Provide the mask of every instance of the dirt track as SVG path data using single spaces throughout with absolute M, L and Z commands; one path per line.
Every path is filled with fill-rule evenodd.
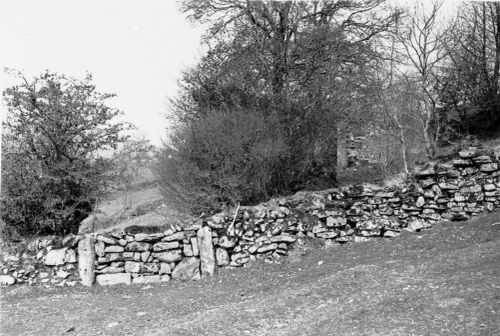
M 2 294 L 2 335 L 9 335 L 385 335 L 500 335 L 500 223 L 500 214 L 496 213 L 471 222 L 438 224 L 434 229 L 420 233 L 405 233 L 398 238 L 353 244 L 348 246 L 313 251 L 299 261 L 276 264 L 257 263 L 248 268 L 222 271 L 215 277 L 200 282 L 176 283 L 148 286 L 69 288 L 46 290 L 24 287 L 10 288 Z

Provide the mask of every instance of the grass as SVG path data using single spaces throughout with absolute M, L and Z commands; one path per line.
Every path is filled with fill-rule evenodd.
M 404 233 L 397 238 L 376 240 L 333 248 L 312 250 L 302 258 L 284 259 L 278 264 L 256 262 L 249 268 L 221 270 L 217 275 L 199 282 L 174 282 L 158 285 L 52 289 L 12 287 L 4 291 L 2 300 L 3 332 L 7 335 L 59 335 L 70 329 L 69 335 L 363 335 L 500 335 L 500 225 L 491 225 L 500 222 L 500 213 L 496 212 L 467 222 L 454 223 L 446 222 L 437 224 L 433 229 L 417 233 Z

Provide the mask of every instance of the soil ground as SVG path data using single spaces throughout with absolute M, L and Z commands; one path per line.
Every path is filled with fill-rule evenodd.
M 454 223 L 446 222 L 436 224 L 433 229 L 415 233 L 405 232 L 397 238 L 376 240 L 325 249 L 314 249 L 301 258 L 284 258 L 281 263 L 254 262 L 251 267 L 221 271 L 213 277 L 197 282 L 172 282 L 160 284 L 85 288 L 80 286 L 69 288 L 46 289 L 20 286 L 4 289 L 2 295 L 2 335 L 377 335 L 385 336 L 396 335 L 500 335 L 500 213 L 496 212 L 467 222 Z

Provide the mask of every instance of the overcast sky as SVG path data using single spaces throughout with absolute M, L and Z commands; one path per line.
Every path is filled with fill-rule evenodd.
M 125 112 L 127 120 L 137 125 L 143 134 L 149 137 L 156 144 L 160 144 L 160 137 L 164 136 L 166 123 L 163 115 L 166 111 L 167 96 L 173 96 L 176 92 L 176 82 L 182 70 L 193 64 L 201 56 L 200 41 L 201 29 L 190 24 L 179 11 L 175 0 L 20 0 L 0 0 L 0 66 L 21 70 L 28 76 L 33 77 L 48 69 L 52 71 L 83 79 L 87 70 L 94 75 L 94 81 L 99 91 L 118 94 L 111 103 Z M 12 84 L 12 79 L 2 71 L 0 78 L 2 89 Z
M 177 90 L 176 85 L 182 70 L 193 64 L 201 56 L 200 38 L 203 29 L 190 24 L 179 11 L 177 1 L 170 0 L 0 0 L 0 66 L 17 69 L 32 77 L 48 70 L 84 79 L 86 70 L 94 75 L 94 81 L 99 91 L 118 94 L 111 104 L 125 112 L 126 119 L 138 126 L 141 132 L 156 144 L 160 144 L 160 138 L 165 136 L 166 121 L 165 117 L 167 96 L 174 96 Z M 12 79 L 0 70 L 0 82 L 2 91 L 7 86 L 12 85 Z M 456 6 L 456 0 L 446 0 L 445 10 L 449 12 L 450 8 Z M 390 0 L 404 4 L 405 0 Z

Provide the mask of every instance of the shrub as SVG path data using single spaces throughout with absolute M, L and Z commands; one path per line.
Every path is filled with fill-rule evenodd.
M 278 192 L 280 188 L 280 174 L 288 152 L 277 120 L 273 117 L 260 112 L 240 110 L 230 111 L 215 111 L 197 120 L 184 125 L 171 137 L 170 141 L 158 154 L 158 164 L 157 171 L 164 195 L 176 205 L 195 213 L 212 212 L 226 205 L 232 205 L 238 202 L 249 203 L 260 201 L 272 193 Z
M 2 165 L 1 216 L 7 225 L 14 226 L 24 234 L 56 234 L 77 233 L 79 222 L 91 212 L 97 200 L 107 189 L 115 177 L 112 161 L 101 156 L 104 151 L 116 148 L 118 144 L 126 140 L 126 136 L 121 136 L 121 131 L 130 128 L 129 124 L 112 122 L 121 112 L 106 105 L 106 101 L 114 95 L 97 93 L 90 74 L 82 81 L 47 72 L 30 81 L 20 74 L 21 84 L 7 89 L 4 93 L 4 98 L 8 108 L 7 118 L 3 123 L 4 134 L 2 138 Z

